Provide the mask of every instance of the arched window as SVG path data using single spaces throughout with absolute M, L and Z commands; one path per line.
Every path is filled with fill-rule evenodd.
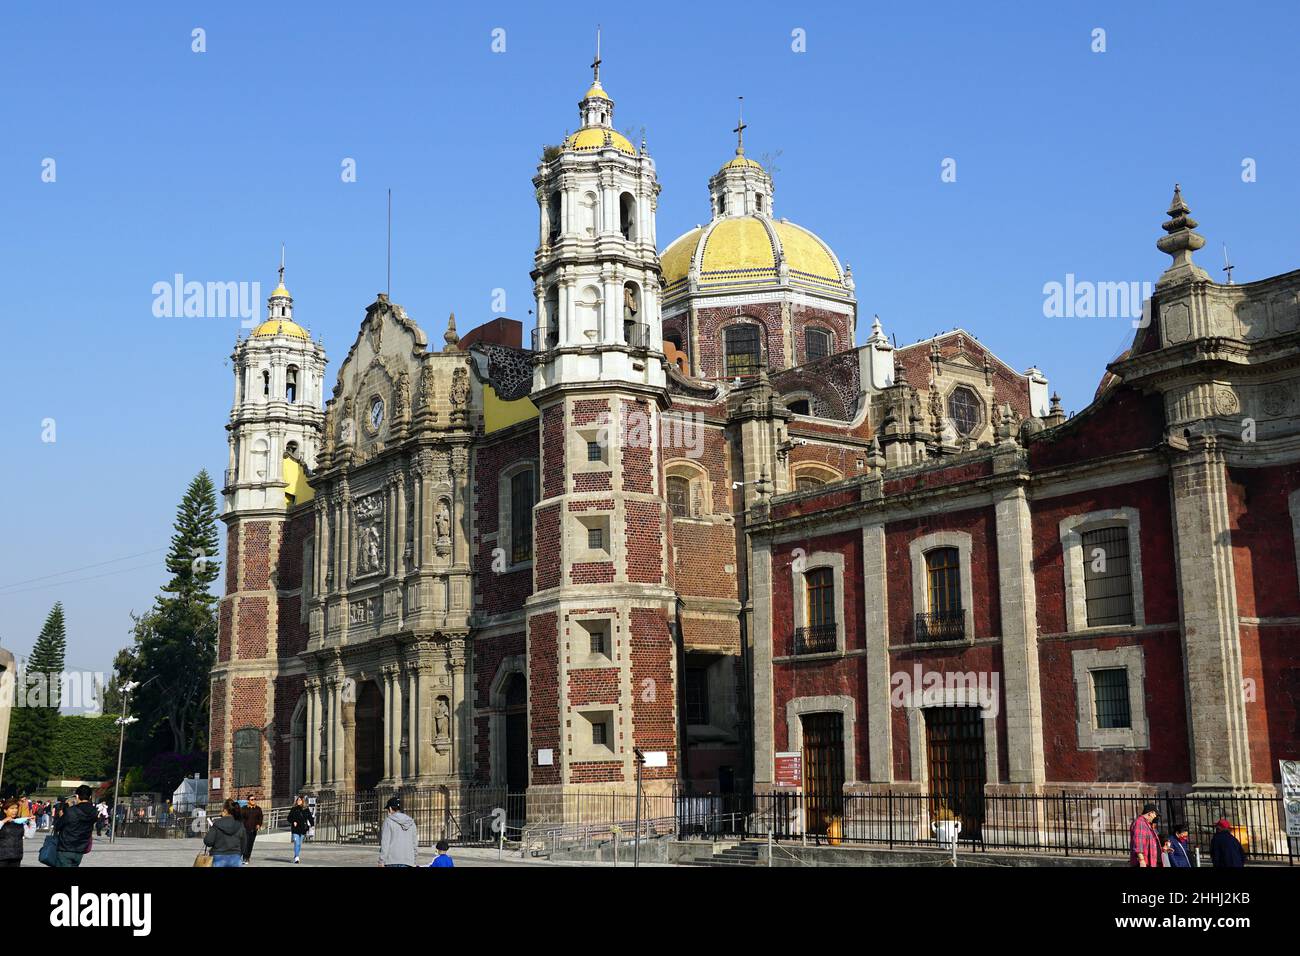
M 725 332 L 725 371 L 728 378 L 740 377 L 745 378 L 756 376 L 760 372 L 761 362 L 761 352 L 758 326 L 750 323 L 743 323 L 729 326 Z
M 550 194 L 547 207 L 548 229 L 548 241 L 552 244 L 559 239 L 562 226 L 561 218 L 562 214 L 561 193 L 557 191 Z
M 620 198 L 620 232 L 625 240 L 636 240 L 636 200 L 630 193 L 623 193 Z
M 262 374 L 263 380 L 263 395 L 265 398 L 269 398 L 270 392 L 270 374 L 269 370 L 263 370 Z
M 811 415 L 810 404 L 808 399 L 799 399 L 787 403 L 787 407 L 791 413 L 801 415 L 807 416 Z
M 807 328 L 805 332 L 805 362 L 812 362 L 826 357 L 831 354 L 831 335 L 827 330 L 812 328 Z
M 689 517 L 691 513 L 691 503 L 690 482 L 687 478 L 679 476 L 670 476 L 667 480 L 667 494 L 669 509 L 674 517 Z
M 511 562 L 516 563 L 532 560 L 533 507 L 535 503 L 535 487 L 534 472 L 531 467 L 515 473 L 510 480 L 510 528 Z
M 296 402 L 297 392 L 297 381 L 298 371 L 297 367 L 292 365 L 287 368 L 286 377 L 286 401 L 290 403 Z

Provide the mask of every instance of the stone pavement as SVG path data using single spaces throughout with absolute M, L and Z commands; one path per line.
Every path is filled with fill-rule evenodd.
M 92 852 L 83 858 L 82 868 L 127 867 L 190 867 L 202 844 L 198 838 L 186 839 L 121 838 L 111 845 L 106 838 L 96 838 Z M 299 867 L 373 867 L 377 865 L 378 846 L 347 846 L 305 843 Z M 561 866 L 606 866 L 610 864 L 565 862 L 561 863 L 535 858 L 521 859 L 517 853 L 506 852 L 500 861 L 496 848 L 453 848 L 452 855 L 457 867 L 472 866 L 550 867 Z M 253 852 L 252 867 L 294 867 L 290 843 L 259 839 Z M 43 833 L 26 840 L 22 866 L 41 866 L 37 858 Z M 420 847 L 417 859 L 420 865 L 427 865 L 436 855 L 432 847 Z M 630 858 L 619 866 L 632 866 Z M 643 866 L 662 865 L 643 862 Z

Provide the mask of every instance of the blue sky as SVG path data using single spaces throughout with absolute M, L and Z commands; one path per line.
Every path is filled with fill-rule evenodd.
M 603 21 L 604 84 L 616 101 L 615 126 L 646 134 L 663 186 L 657 222 L 661 247 L 708 216 L 707 178 L 733 151 L 737 94 L 745 95 L 748 155 L 775 157 L 776 212 L 817 231 L 855 271 L 862 341 L 876 312 L 902 344 L 960 324 L 1018 369 L 1039 364 L 1072 411 L 1086 406 L 1103 369 L 1132 339 L 1127 319 L 1045 319 L 1043 285 L 1071 274 L 1090 281 L 1154 281 L 1169 260 L 1153 246 L 1176 180 L 1209 242 L 1197 258 L 1218 279 L 1224 241 L 1245 282 L 1300 266 L 1293 223 L 1298 205 L 1295 42 L 1300 20 L 1292 4 L 1134 3 L 803 5 L 751 2 L 739 8 L 669 2 L 591 14 L 566 4 L 129 4 L 8 5 L 0 16 L 0 270 L 4 290 L 0 494 L 0 644 L 25 655 L 55 599 L 67 607 L 70 666 L 104 670 L 128 639 L 129 611 L 146 609 L 166 575 L 161 564 L 176 505 L 189 479 L 203 466 L 218 480 L 225 463 L 235 319 L 154 317 L 152 286 L 181 272 L 189 280 L 273 283 L 283 241 L 297 317 L 324 341 L 334 371 L 374 294 L 385 287 L 385 189 L 393 188 L 393 294 L 437 342 L 450 310 L 463 331 L 491 318 L 492 290 L 506 289 L 508 315 L 531 323 L 529 269 L 538 228 L 531 179 L 541 148 L 577 125 L 577 100 L 588 84 L 596 19 Z M 207 52 L 191 52 L 193 28 L 205 29 Z M 343 159 L 356 160 L 357 182 L 341 182 Z M 956 159 L 957 181 L 941 182 L 943 159 Z M 1257 182 L 1242 182 L 1243 159 L 1256 160 Z M 1091 52 L 1093 29 L 1105 29 L 1106 52 Z M 792 30 L 806 31 L 806 53 L 792 51 Z M 506 52 L 492 52 L 493 29 L 505 29 Z M 43 420 L 55 419 L 55 442 L 42 442 Z M 56 181 L 42 182 L 44 159 L 55 160 Z

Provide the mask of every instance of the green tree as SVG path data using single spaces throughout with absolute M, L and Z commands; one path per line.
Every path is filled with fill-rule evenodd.
M 29 791 L 42 787 L 50 777 L 53 747 L 60 719 L 61 679 L 65 664 L 66 634 L 62 603 L 56 603 L 49 613 L 42 629 L 16 681 L 14 707 L 12 711 L 4 775 L 4 790 L 9 793 Z
M 179 506 L 166 566 L 172 577 L 150 611 L 133 619 L 134 645 L 130 662 L 124 661 L 124 672 L 140 684 L 129 707 L 140 718 L 140 738 L 170 739 L 170 744 L 159 748 L 182 753 L 206 750 L 210 672 L 216 657 L 218 598 L 208 590 L 219 574 L 216 490 L 205 470 L 192 480 Z

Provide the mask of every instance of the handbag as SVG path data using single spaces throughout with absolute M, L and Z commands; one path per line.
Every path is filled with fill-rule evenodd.
M 57 848 L 58 838 L 56 834 L 50 834 L 46 836 L 38 855 L 39 862 L 47 866 L 54 867 L 58 867 L 58 852 Z
M 204 850 L 199 852 L 194 861 L 193 867 L 212 867 L 212 857 Z

